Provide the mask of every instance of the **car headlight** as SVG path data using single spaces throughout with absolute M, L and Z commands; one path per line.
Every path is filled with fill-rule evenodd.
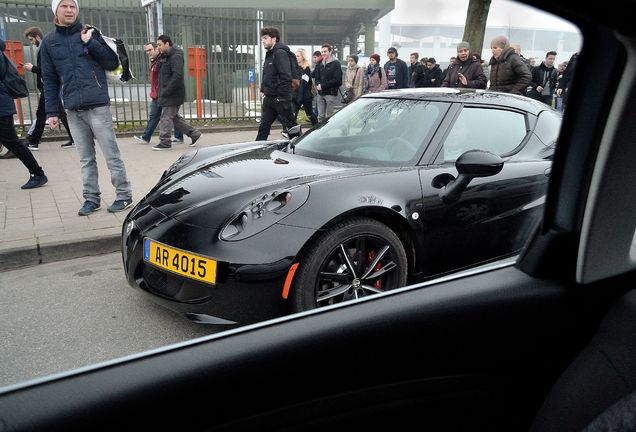
M 161 178 L 162 179 L 180 170 L 185 166 L 189 164 L 194 158 L 198 151 L 198 149 L 194 149 L 187 152 L 183 154 L 172 164 L 170 166 L 163 174 Z
M 250 202 L 230 218 L 228 222 L 221 231 L 220 238 L 227 241 L 238 241 L 249 237 L 267 228 L 285 217 L 302 206 L 307 201 L 310 190 L 309 186 L 305 185 L 301 185 L 290 188 L 283 189 L 264 194 L 255 199 Z

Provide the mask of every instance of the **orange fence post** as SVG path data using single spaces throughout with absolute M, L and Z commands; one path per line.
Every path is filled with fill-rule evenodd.
M 196 82 L 197 113 L 199 118 L 203 118 L 202 101 L 202 97 L 201 78 L 207 71 L 206 56 L 206 52 L 205 48 L 194 47 L 196 48 L 188 48 L 189 72 L 189 76 L 195 76 Z
M 6 56 L 14 63 L 17 69 L 20 76 L 24 76 L 25 72 L 23 64 L 24 60 L 23 53 L 23 46 L 21 42 L 17 41 L 6 41 L 5 52 Z M 15 100 L 19 124 L 20 124 L 20 127 L 24 127 L 24 121 L 21 103 L 20 98 Z

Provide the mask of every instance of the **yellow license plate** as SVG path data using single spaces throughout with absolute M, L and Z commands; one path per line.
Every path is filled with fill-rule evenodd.
M 215 284 L 216 280 L 216 271 L 217 263 L 214 259 L 198 255 L 178 249 L 170 247 L 161 243 L 145 238 L 144 241 L 144 261 L 158 267 L 179 275 L 199 281 L 208 283 Z

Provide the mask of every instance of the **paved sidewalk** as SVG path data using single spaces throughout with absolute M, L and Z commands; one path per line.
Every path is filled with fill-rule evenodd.
M 28 172 L 18 159 L 0 159 L 0 271 L 42 263 L 118 251 L 122 224 L 127 212 L 109 213 L 106 208 L 115 200 L 115 192 L 103 157 L 98 149 L 97 159 L 100 176 L 99 181 L 102 194 L 102 208 L 90 216 L 78 216 L 77 212 L 83 203 L 78 154 L 75 149 L 64 149 L 59 146 L 65 140 L 41 142 L 39 151 L 33 153 L 45 171 L 49 180 L 45 186 L 31 190 L 23 190 L 19 187 L 28 180 Z M 132 186 L 135 204 L 141 199 L 158 180 L 164 170 L 184 152 L 190 149 L 189 138 L 185 136 L 185 143 L 173 145 L 172 151 L 153 151 L 150 145 L 141 143 L 130 136 L 126 137 L 118 136 L 118 142 Z M 237 130 L 231 127 L 220 127 L 203 134 L 195 147 L 205 147 L 217 144 L 250 141 L 256 137 L 256 128 L 247 127 Z M 279 138 L 280 130 L 273 129 L 270 138 Z M 158 142 L 158 138 L 153 136 L 153 144 Z

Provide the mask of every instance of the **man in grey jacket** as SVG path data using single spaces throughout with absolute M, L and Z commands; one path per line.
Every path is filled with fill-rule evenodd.
M 160 151 L 172 149 L 171 140 L 173 128 L 177 128 L 184 134 L 191 138 L 190 146 L 194 146 L 196 142 L 201 136 L 201 132 L 185 122 L 178 112 L 185 99 L 184 61 L 183 52 L 180 48 L 174 46 L 170 36 L 162 35 L 157 38 L 157 48 L 161 54 L 159 60 L 159 90 L 158 101 L 162 110 L 159 124 L 160 132 L 160 143 L 152 147 L 153 150 Z
M 95 141 L 99 144 L 111 174 L 111 182 L 116 190 L 116 198 L 112 205 L 108 207 L 108 212 L 120 212 L 132 206 L 132 190 L 116 140 L 109 106 L 110 102 L 105 71 L 117 69 L 119 62 L 117 55 L 108 47 L 100 34 L 93 27 L 82 25 L 78 19 L 79 8 L 76 0 L 52 0 L 52 9 L 55 15 L 55 30 L 45 36 L 41 44 L 41 54 L 45 101 L 45 108 L 49 124 L 54 129 L 59 125 L 60 94 L 79 156 L 83 188 L 84 204 L 77 213 L 81 216 L 90 215 L 101 207 L 101 194 L 98 181 L 98 170 L 96 159 Z

